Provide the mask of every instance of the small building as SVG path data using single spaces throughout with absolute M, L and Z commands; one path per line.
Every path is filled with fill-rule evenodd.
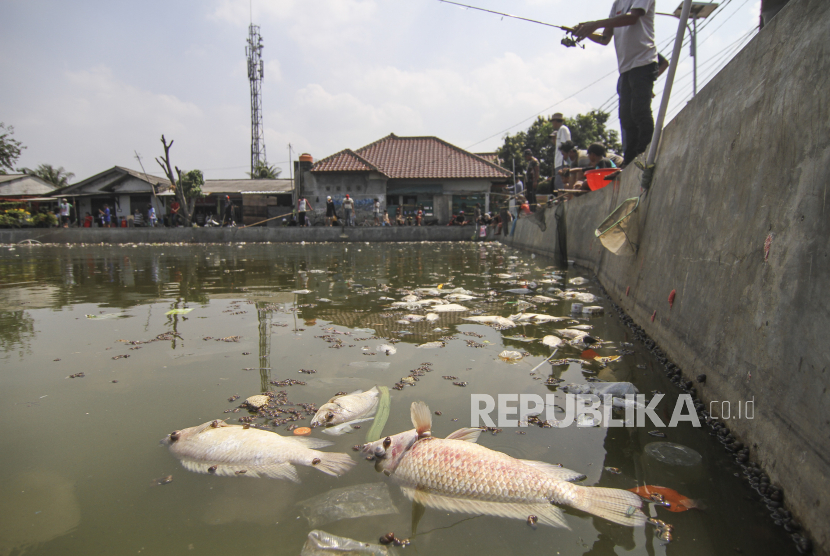
M 508 183 L 512 178 L 512 174 L 491 161 L 432 136 L 416 137 L 400 137 L 392 134 L 356 150 L 346 149 L 313 163 L 301 160 L 296 177 L 297 195 L 306 197 L 314 209 L 316 224 L 324 218 L 326 197 L 331 195 L 340 217 L 344 217 L 341 206 L 346 193 L 355 201 L 356 224 L 372 221 L 372 210 L 374 198 L 380 201 L 382 211 L 387 211 L 393 221 L 399 206 L 405 216 L 412 216 L 420 208 L 424 209 L 425 223 L 447 224 L 452 215 L 463 211 L 469 216 L 478 203 L 484 212 L 490 209 L 490 189 L 495 185 Z
M 271 226 L 278 226 L 282 224 L 281 215 L 289 219 L 293 209 L 293 201 L 294 181 L 290 179 L 255 179 L 217 180 L 206 180 L 202 188 L 204 197 L 197 199 L 194 214 L 194 221 L 203 221 L 206 213 L 212 213 L 220 221 L 225 199 L 229 196 L 234 206 L 234 221 L 247 226 L 271 219 L 262 225 Z
M 160 222 L 167 212 L 167 206 L 175 197 L 169 180 L 123 167 L 116 166 L 110 169 L 62 189 L 58 196 L 68 198 L 77 209 L 78 215 L 82 220 L 87 213 L 97 218 L 100 209 L 107 205 L 111 208 L 112 214 L 120 220 L 130 218 L 136 209 L 146 218 L 148 207 L 153 205 Z
M 0 177 L 0 199 L 7 200 L 24 200 L 51 195 L 57 187 L 36 176 L 28 174 L 2 174 Z

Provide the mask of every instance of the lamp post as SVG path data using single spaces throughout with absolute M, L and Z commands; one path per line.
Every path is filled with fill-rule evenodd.
M 716 3 L 692 2 L 689 19 L 692 19 L 692 28 L 687 25 L 690 35 L 690 55 L 693 59 L 693 97 L 697 92 L 697 72 L 696 49 L 696 38 L 697 28 L 696 23 L 698 19 L 704 19 L 713 13 L 720 5 Z M 680 18 L 683 5 L 682 3 L 673 13 L 658 13 L 658 15 L 662 15 Z

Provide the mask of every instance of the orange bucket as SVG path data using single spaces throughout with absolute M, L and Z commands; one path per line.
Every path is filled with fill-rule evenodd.
M 606 168 L 602 169 L 589 170 L 584 173 L 589 187 L 591 191 L 595 191 L 607 186 L 610 182 L 603 180 L 606 176 L 619 170 L 619 168 Z

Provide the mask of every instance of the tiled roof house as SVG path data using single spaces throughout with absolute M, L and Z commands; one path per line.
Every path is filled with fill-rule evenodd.
M 300 169 L 298 173 L 298 190 L 311 201 L 316 210 L 324 210 L 325 198 L 331 195 L 338 207 L 347 193 L 356 201 L 357 218 L 359 222 L 369 215 L 375 198 L 379 199 L 383 208 L 393 217 L 398 206 L 408 215 L 422 205 L 428 219 L 446 223 L 452 215 L 461 210 L 472 212 L 476 203 L 480 204 L 483 211 L 489 208 L 491 186 L 511 180 L 511 173 L 497 165 L 494 157 L 487 158 L 471 153 L 435 137 L 401 137 L 392 134 L 356 150 L 346 149 Z

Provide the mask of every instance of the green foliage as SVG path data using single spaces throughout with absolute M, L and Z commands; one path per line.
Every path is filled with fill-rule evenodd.
M 196 169 L 187 172 L 181 175 L 180 182 L 185 198 L 189 199 L 202 196 L 201 186 L 204 185 L 204 180 L 202 172 L 200 170 Z
M 16 140 L 11 137 L 15 131 L 13 126 L 7 126 L 2 122 L 0 122 L 0 174 L 6 174 L 8 170 L 13 170 L 13 166 L 19 157 L 22 149 L 26 148 L 21 142 Z
M 526 163 L 523 154 L 524 149 L 530 148 L 540 163 L 540 174 L 542 178 L 549 177 L 554 173 L 555 150 L 549 136 L 553 130 L 553 125 L 549 118 L 539 116 L 527 130 L 518 132 L 512 136 L 508 134 L 504 138 L 504 143 L 497 151 L 503 167 L 512 171 L 514 160 L 516 173 L 522 177 L 526 169 Z M 601 142 L 610 150 L 621 151 L 618 132 L 605 128 L 611 114 L 597 110 L 593 110 L 585 114 L 580 114 L 573 118 L 565 118 L 565 124 L 571 132 L 572 140 L 582 149 L 594 142 Z
M 30 213 L 26 210 L 22 208 L 9 208 L 0 214 L 0 226 L 5 227 L 17 227 L 28 226 L 32 224 L 32 218 Z
M 282 169 L 275 166 L 269 166 L 265 163 L 260 163 L 255 167 L 253 172 L 245 172 L 252 179 L 277 179 L 281 173 Z
M 70 182 L 74 177 L 74 173 L 65 171 L 63 167 L 56 168 L 49 164 L 41 164 L 34 170 L 27 168 L 20 169 L 23 173 L 36 176 L 45 181 L 55 186 L 59 189 L 68 186 Z
M 42 212 L 35 214 L 32 218 L 32 224 L 36 226 L 48 227 L 57 226 L 58 224 L 58 220 L 56 215 L 50 212 Z

